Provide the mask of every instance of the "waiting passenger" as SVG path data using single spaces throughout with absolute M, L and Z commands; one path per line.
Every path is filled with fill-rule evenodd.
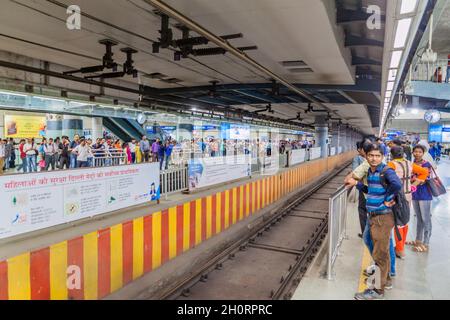
M 365 149 L 370 167 L 367 174 L 368 186 L 363 185 L 360 181 L 357 186 L 360 191 L 367 193 L 367 199 L 366 204 L 369 217 L 370 228 L 373 244 L 373 249 L 372 256 L 378 269 L 377 274 L 381 283 L 377 283 L 375 289 L 368 289 L 363 292 L 355 294 L 355 298 L 359 300 L 366 300 L 383 299 L 386 283 L 390 280 L 389 271 L 390 262 L 389 251 L 389 243 L 392 230 L 394 226 L 394 216 L 391 208 L 394 204 L 394 196 L 400 191 L 402 186 L 400 180 L 391 168 L 385 169 L 385 165 L 382 163 L 384 158 L 381 148 L 379 144 L 371 144 Z M 383 171 L 384 173 L 387 188 L 383 187 L 381 180 L 381 175 Z
M 406 199 L 411 205 L 412 199 L 412 191 L 416 189 L 418 185 L 424 182 L 427 178 L 429 173 L 427 169 L 422 168 L 422 167 L 412 163 L 404 158 L 404 151 L 402 146 L 395 146 L 391 148 L 392 161 L 387 164 L 394 170 L 402 182 Z M 408 231 L 408 225 L 403 226 L 398 226 L 399 234 L 400 232 L 401 239 L 398 238 L 395 232 L 396 248 L 396 257 L 402 259 L 405 257 L 404 248 Z M 414 182 L 411 181 L 413 176 L 417 177 Z
M 412 200 L 413 207 L 416 214 L 417 220 L 416 241 L 406 243 L 414 246 L 413 250 L 417 252 L 427 252 L 429 248 L 429 243 L 432 230 L 431 209 L 431 205 L 433 197 L 427 185 L 422 183 L 417 187 L 417 191 L 413 193 Z M 432 168 L 431 164 L 423 158 L 427 150 L 423 145 L 416 145 L 413 150 L 413 155 L 415 160 L 415 164 L 424 168 L 429 172 L 427 178 L 429 178 L 430 171 Z
M 365 228 L 367 219 L 366 200 L 363 192 L 360 192 L 359 195 L 358 208 L 360 225 L 361 229 L 361 234 L 357 235 L 362 238 L 363 233 Z M 358 156 L 354 157 L 352 164 L 352 170 L 354 170 L 360 166 L 360 165 L 366 161 L 365 154 L 363 147 L 363 142 L 358 142 L 357 145 Z
M 357 184 L 357 181 L 361 181 L 364 185 L 368 186 L 367 178 L 367 174 L 370 167 L 369 163 L 366 158 L 366 160 L 350 174 L 345 178 L 345 184 L 352 186 Z M 390 269 L 389 276 L 392 278 L 396 276 L 396 261 L 394 241 L 392 235 L 389 244 L 390 265 Z M 373 249 L 373 243 L 372 238 L 370 232 L 370 225 L 367 219 L 365 226 L 362 236 L 363 240 L 369 251 L 372 255 Z M 370 137 L 366 137 L 362 144 L 365 154 L 368 148 L 375 142 L 374 138 Z M 391 289 L 393 285 L 390 278 L 386 287 L 387 289 Z M 365 271 L 364 274 L 366 276 L 371 276 L 372 272 Z M 373 267 L 369 267 L 368 269 L 373 270 Z M 366 203 L 363 204 L 366 206 Z M 367 213 L 367 207 L 366 210 Z
M 72 151 L 77 157 L 77 168 L 88 167 L 88 158 L 93 155 L 90 146 L 88 146 L 86 140 L 84 139 L 80 139 L 80 144 Z

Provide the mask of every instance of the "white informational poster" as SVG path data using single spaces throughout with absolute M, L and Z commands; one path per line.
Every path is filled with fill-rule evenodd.
M 69 170 L 4 176 L 0 176 L 0 202 L 2 207 L 0 217 L 0 239 L 33 231 L 133 206 L 159 199 L 160 193 L 160 180 L 159 163 L 110 167 Z
M 235 140 L 233 139 L 242 140 L 246 140 L 250 139 L 250 127 L 248 126 L 237 125 L 231 124 L 230 127 L 230 133 L 229 138 Z
M 312 160 L 317 159 L 321 157 L 321 148 L 319 147 L 315 148 L 311 148 L 310 151 L 310 160 Z
M 251 159 L 250 155 L 240 155 L 238 156 L 214 157 L 209 158 L 195 159 L 190 161 L 188 170 L 189 172 L 189 189 L 192 190 L 196 188 L 201 188 L 247 177 L 251 176 Z
M 306 149 L 295 149 L 297 150 L 292 150 L 292 151 L 290 155 L 290 159 L 289 164 L 292 166 L 297 164 L 302 163 L 306 161 Z
M 330 147 L 330 156 L 335 156 L 336 154 L 336 147 L 332 147 L 331 149 Z
M 341 147 L 338 147 L 338 154 L 341 154 L 343 151 L 343 147 L 339 146 Z
M 279 166 L 279 157 L 278 157 L 274 155 L 270 156 L 265 155 L 262 159 L 263 166 L 260 169 L 260 174 L 265 175 L 274 175 L 280 169 Z

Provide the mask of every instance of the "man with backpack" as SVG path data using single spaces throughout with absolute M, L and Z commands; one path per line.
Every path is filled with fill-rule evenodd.
M 360 300 L 375 300 L 384 298 L 384 292 L 386 285 L 390 279 L 389 275 L 390 259 L 389 244 L 390 246 L 391 232 L 395 225 L 393 210 L 395 203 L 394 198 L 400 191 L 402 187 L 401 182 L 393 170 L 385 165 L 383 162 L 384 157 L 382 147 L 376 143 L 371 143 L 364 146 L 368 163 L 370 167 L 367 173 L 367 186 L 360 181 L 356 184 L 359 191 L 366 193 L 366 206 L 368 214 L 368 220 L 373 246 L 372 257 L 375 262 L 377 269 L 375 276 L 378 280 L 373 289 L 370 288 L 355 295 L 355 299 Z
M 393 146 L 391 149 L 391 156 L 393 160 L 388 163 L 388 166 L 394 170 L 401 181 L 403 186 L 403 192 L 404 192 L 408 207 L 411 207 L 412 197 L 412 192 L 416 187 L 427 179 L 428 174 L 428 170 L 419 166 L 404 158 L 404 149 L 400 146 Z M 395 248 L 396 256 L 402 260 L 405 256 L 404 249 L 408 231 L 408 224 L 403 225 L 397 225 L 397 227 L 400 237 L 395 233 L 396 246 Z M 412 184 L 411 181 L 413 175 L 417 176 L 416 180 Z

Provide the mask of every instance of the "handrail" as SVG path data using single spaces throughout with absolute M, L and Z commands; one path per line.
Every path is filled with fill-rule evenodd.
M 327 280 L 334 280 L 335 274 L 333 269 L 341 246 L 343 241 L 346 237 L 347 206 L 347 199 L 348 189 L 343 185 L 334 193 L 329 197 L 329 207 L 328 230 L 329 236 L 328 251 L 327 274 Z

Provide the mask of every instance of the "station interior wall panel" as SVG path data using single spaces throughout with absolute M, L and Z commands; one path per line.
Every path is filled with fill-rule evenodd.
M 99 230 L 43 248 L 11 257 L 0 262 L 0 300 L 33 300 L 100 299 L 118 290 L 127 284 L 216 235 L 251 215 L 260 213 L 263 208 L 277 201 L 291 192 L 306 185 L 323 174 L 340 166 L 349 161 L 355 154 L 354 150 L 339 155 L 305 163 L 275 175 L 262 177 L 254 181 L 175 206 Z

